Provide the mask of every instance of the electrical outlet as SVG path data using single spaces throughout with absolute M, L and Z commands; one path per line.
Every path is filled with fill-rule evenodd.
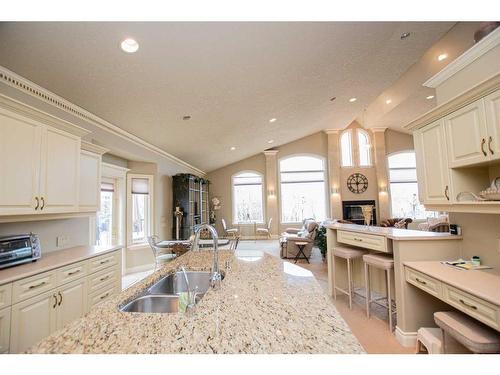
M 62 248 L 64 245 L 64 236 L 60 235 L 62 236 L 57 236 L 56 239 L 56 244 L 57 248 Z

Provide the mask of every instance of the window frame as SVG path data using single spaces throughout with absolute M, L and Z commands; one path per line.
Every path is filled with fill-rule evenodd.
M 119 213 L 120 209 L 119 192 L 119 182 L 117 179 L 101 176 L 101 183 L 108 183 L 113 185 L 114 189 L 112 197 L 111 225 L 110 231 L 111 233 L 111 246 L 117 243 L 119 233 L 118 229 L 119 223 Z M 102 191 L 100 188 L 99 192 L 100 206 L 100 210 L 96 214 L 96 225 L 98 221 L 97 217 L 102 208 L 102 202 L 101 197 Z M 96 243 L 98 242 L 97 235 L 98 232 L 96 228 L 96 240 L 94 241 L 96 245 L 101 245 Z
M 148 244 L 147 237 L 152 235 L 154 226 L 154 179 L 154 175 L 144 174 L 127 173 L 127 222 L 126 226 L 127 238 L 127 242 L 128 246 L 143 246 Z M 148 179 L 149 189 L 149 201 L 147 213 L 147 223 L 145 232 L 145 237 L 143 241 L 133 241 L 132 216 L 133 212 L 132 189 L 132 179 L 135 178 Z
M 364 129 L 360 128 L 356 128 L 356 139 L 357 161 L 357 166 L 361 168 L 369 168 L 373 167 L 372 146 L 372 140 L 369 133 Z M 366 137 L 368 144 L 368 164 L 362 165 L 361 162 L 361 147 L 359 141 L 360 134 L 364 135 Z
M 352 133 L 353 135 L 353 129 L 346 129 L 340 134 L 339 141 L 339 149 L 340 153 L 339 154 L 340 164 L 341 168 L 354 168 L 355 166 L 354 150 L 353 143 L 353 138 Z M 350 153 L 350 158 L 351 164 L 349 165 L 344 165 L 343 162 L 343 153 L 342 138 L 346 135 L 350 136 L 349 137 Z
M 321 160 L 323 165 L 323 180 L 324 184 L 325 206 L 325 218 L 328 218 L 330 211 L 330 204 L 328 188 L 329 184 L 328 179 L 328 168 L 327 161 L 325 157 L 321 155 L 310 153 L 298 153 L 289 155 L 283 157 L 278 160 L 277 170 L 278 178 L 278 186 L 279 196 L 276 198 L 280 201 L 278 203 L 279 211 L 279 220 L 280 224 L 288 225 L 292 225 L 301 224 L 303 221 L 293 222 L 283 221 L 283 215 L 282 193 L 281 166 L 281 162 L 288 159 L 301 156 L 312 157 Z M 308 172 L 320 172 L 315 170 L 307 171 Z M 300 181 L 303 182 L 315 182 L 313 181 Z M 302 172 L 300 171 L 292 171 L 295 172 Z M 284 173 L 289 173 L 289 171 Z
M 266 209 L 265 190 L 265 178 L 264 174 L 255 170 L 243 170 L 235 173 L 231 176 L 231 221 L 233 226 L 242 226 L 258 224 L 264 224 L 266 221 L 266 212 L 265 207 Z M 262 201 L 261 199 L 262 205 L 262 221 L 248 222 L 241 222 L 236 221 L 235 208 L 235 202 L 234 179 L 240 175 L 245 173 L 250 173 L 258 175 L 261 179 L 261 189 Z

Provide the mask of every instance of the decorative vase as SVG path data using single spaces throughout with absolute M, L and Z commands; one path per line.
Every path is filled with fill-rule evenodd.
M 361 207 L 364 220 L 364 225 L 369 226 L 370 226 L 372 218 L 373 212 L 373 206 L 371 205 L 362 205 Z

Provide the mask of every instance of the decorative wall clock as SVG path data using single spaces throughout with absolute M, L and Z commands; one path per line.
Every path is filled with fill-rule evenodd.
M 360 194 L 366 191 L 368 187 L 368 179 L 363 174 L 359 173 L 355 173 L 351 175 L 350 175 L 347 180 L 347 186 L 348 188 L 351 192 L 356 194 Z

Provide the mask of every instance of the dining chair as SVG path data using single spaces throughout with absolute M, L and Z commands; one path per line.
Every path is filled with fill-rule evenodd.
M 171 248 L 167 248 L 159 247 L 157 245 L 159 241 L 159 236 L 153 235 L 147 238 L 148 243 L 150 246 L 153 253 L 154 260 L 155 262 L 155 266 L 154 270 L 156 271 L 161 263 L 167 262 L 172 260 L 176 257 Z M 168 253 L 164 252 L 168 250 Z
M 255 232 L 259 235 L 263 235 L 270 239 L 271 239 L 271 228 L 272 218 L 270 218 L 268 222 L 266 227 L 257 228 Z
M 227 236 L 236 237 L 236 236 L 238 233 L 238 229 L 236 228 L 227 228 L 227 225 L 225 219 L 221 219 L 222 227 L 223 227 L 224 235 Z

